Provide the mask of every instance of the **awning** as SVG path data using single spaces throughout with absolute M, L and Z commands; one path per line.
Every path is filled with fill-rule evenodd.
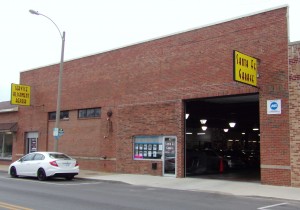
M 18 124 L 16 123 L 0 123 L 0 132 L 16 132 L 18 129 Z

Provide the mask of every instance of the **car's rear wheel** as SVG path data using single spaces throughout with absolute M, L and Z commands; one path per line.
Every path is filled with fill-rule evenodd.
M 14 178 L 17 178 L 18 177 L 17 172 L 15 167 L 11 167 L 10 172 L 10 176 Z
M 74 175 L 68 175 L 70 176 L 66 176 L 65 179 L 70 181 L 71 180 L 74 178 Z
M 38 170 L 37 175 L 38 180 L 43 181 L 45 181 L 47 178 L 46 174 L 44 170 L 44 168 L 43 170 L 42 168 Z

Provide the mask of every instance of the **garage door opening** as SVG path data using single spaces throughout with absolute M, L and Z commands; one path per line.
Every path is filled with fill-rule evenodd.
M 186 119 L 185 128 L 186 132 L 185 137 L 186 142 L 185 149 L 185 168 L 186 176 L 193 177 L 200 177 L 222 179 L 246 181 L 260 181 L 260 140 L 259 117 L 259 94 L 249 94 L 247 95 L 241 95 L 225 97 L 207 98 L 203 99 L 186 101 L 185 105 Z

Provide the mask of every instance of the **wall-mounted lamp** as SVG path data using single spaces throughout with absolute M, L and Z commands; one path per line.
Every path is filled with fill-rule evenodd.
M 200 123 L 203 125 L 206 124 L 207 120 L 205 119 L 200 119 Z
M 206 131 L 207 130 L 207 126 L 203 126 L 201 127 L 203 131 Z
M 185 119 L 188 119 L 189 115 L 187 112 L 185 115 Z
M 229 122 L 229 126 L 232 128 L 234 128 L 236 124 L 235 122 Z
M 222 129 L 225 131 L 223 132 L 228 132 L 230 130 L 227 128 Z
M 254 126 L 253 131 L 258 131 L 260 129 L 256 127 L 255 128 Z

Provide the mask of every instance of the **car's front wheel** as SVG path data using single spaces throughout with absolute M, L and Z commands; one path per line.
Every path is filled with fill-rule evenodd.
M 17 178 L 18 177 L 17 172 L 15 167 L 11 167 L 10 172 L 10 176 L 14 178 Z
M 43 181 L 45 181 L 47 178 L 46 174 L 44 170 L 44 168 L 43 170 L 42 168 L 38 170 L 37 175 L 38 180 Z

